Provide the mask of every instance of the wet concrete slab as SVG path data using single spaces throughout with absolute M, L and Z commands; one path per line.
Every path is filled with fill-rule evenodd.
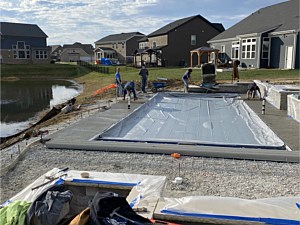
M 152 95 L 148 95 L 145 99 L 139 100 L 131 103 L 131 109 L 127 109 L 127 102 L 120 100 L 105 111 L 100 111 L 69 126 L 55 133 L 50 136 L 51 140 L 45 144 L 48 148 L 71 149 L 84 150 L 105 151 L 130 152 L 164 154 L 170 154 L 177 152 L 183 155 L 187 155 L 207 157 L 233 158 L 240 159 L 263 160 L 290 162 L 299 162 L 299 123 L 286 115 L 286 110 L 279 110 L 266 102 L 266 111 L 265 115 L 261 115 L 262 102 L 258 100 L 245 100 L 250 107 L 284 142 L 292 151 L 280 150 L 269 150 L 250 148 L 238 148 L 210 146 L 199 146 L 184 144 L 169 144 L 137 143 L 106 141 L 98 141 L 92 140 L 106 129 L 123 118 L 145 102 Z

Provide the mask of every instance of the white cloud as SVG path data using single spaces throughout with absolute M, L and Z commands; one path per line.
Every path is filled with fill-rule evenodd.
M 44 32 L 49 36 L 48 40 L 48 44 L 71 44 L 75 42 L 88 43 L 92 44 L 96 41 L 105 36 L 116 33 L 137 31 L 148 34 L 174 20 L 190 16 L 199 14 L 212 22 L 222 23 L 226 27 L 234 24 L 253 12 L 255 5 L 260 6 L 265 3 L 250 0 L 241 1 L 237 0 L 218 1 L 220 0 L 187 0 L 183 1 L 173 0 L 82 0 L 75 1 L 71 0 L 1 0 L 0 4 L 1 16 L 2 21 L 26 23 L 31 23 L 39 25 Z M 269 5 L 285 0 L 266 0 Z

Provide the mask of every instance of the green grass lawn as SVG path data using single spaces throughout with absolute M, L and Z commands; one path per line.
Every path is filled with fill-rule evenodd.
M 85 75 L 91 72 L 89 69 L 78 66 L 74 64 L 59 64 L 25 65 L 9 65 L 1 64 L 1 77 L 21 77 L 25 78 L 27 77 L 70 78 L 77 78 Z M 251 70 L 240 71 L 240 80 L 243 81 L 243 80 L 247 81 L 255 79 L 264 80 L 289 79 L 299 79 L 300 75 L 299 70 L 287 70 L 265 69 L 249 69 Z M 156 67 L 154 68 L 148 68 L 150 77 L 149 78 L 150 80 L 154 80 L 158 77 L 161 77 L 171 79 L 180 79 L 186 70 L 185 68 L 170 68 Z M 140 80 L 138 75 L 139 69 L 131 67 L 125 66 L 120 66 L 121 70 L 121 75 L 123 80 Z M 231 79 L 231 72 L 220 72 L 216 76 L 217 80 L 230 81 Z M 92 73 L 96 76 L 105 77 L 109 77 L 114 78 L 114 74 L 117 67 L 110 67 L 110 74 Z M 201 81 L 201 69 L 193 69 L 192 78 L 195 81 Z
M 106 74 L 95 72 L 83 67 L 81 67 L 75 64 L 48 64 L 44 65 L 1 65 L 1 78 L 13 77 L 22 78 L 39 78 L 43 79 L 48 78 L 72 79 L 78 82 L 85 84 L 84 93 L 82 93 L 82 97 L 92 96 L 92 93 L 96 90 L 109 84 L 114 83 L 115 79 L 114 75 L 117 67 L 113 66 L 109 67 L 110 74 Z M 300 80 L 300 70 L 287 70 L 265 69 L 248 69 L 250 70 L 240 71 L 240 82 L 248 82 L 256 79 L 264 81 L 268 80 L 271 81 L 277 81 Z M 181 80 L 182 75 L 186 72 L 186 68 L 170 68 L 154 67 L 152 68 L 148 68 L 149 72 L 149 81 L 155 80 L 159 77 L 166 78 L 170 80 Z M 140 79 L 138 73 L 140 69 L 126 66 L 120 66 L 121 72 L 120 70 L 122 81 L 128 81 L 132 80 L 140 82 Z M 218 72 L 216 78 L 218 83 L 231 82 L 231 72 Z M 199 85 L 201 81 L 201 69 L 193 69 L 192 77 L 192 81 Z

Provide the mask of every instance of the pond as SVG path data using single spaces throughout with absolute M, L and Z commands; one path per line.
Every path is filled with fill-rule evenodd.
M 83 87 L 72 81 L 47 79 L 39 80 L 41 79 L 17 79 L 19 80 L 1 81 L 1 99 L 0 103 L 1 107 L 1 137 L 5 137 L 16 133 L 28 127 L 32 123 L 36 122 L 36 117 L 37 113 L 43 110 L 52 108 L 54 106 L 62 103 L 80 94 Z

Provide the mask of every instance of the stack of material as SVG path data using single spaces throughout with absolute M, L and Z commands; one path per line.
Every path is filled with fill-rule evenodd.
M 216 72 L 215 65 L 211 63 L 207 63 L 202 66 L 202 85 L 205 84 L 209 83 L 210 84 L 215 84 L 216 82 Z

